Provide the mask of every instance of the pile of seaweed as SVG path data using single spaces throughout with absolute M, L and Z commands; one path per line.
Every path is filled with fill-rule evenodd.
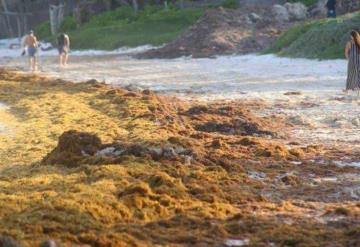
M 324 159 L 342 155 L 338 149 L 326 150 L 320 145 L 305 146 L 295 143 L 289 144 L 283 130 L 291 127 L 286 120 L 275 116 L 267 117 L 256 116 L 246 102 L 193 103 L 157 95 L 149 90 L 141 91 L 109 87 L 94 80 L 75 84 L 69 82 L 10 72 L 0 74 L 0 100 L 11 106 L 9 110 L 14 116 L 15 135 L 10 138 L 2 138 L 4 145 L 0 145 L 0 154 L 7 153 L 0 175 L 0 237 L 0 241 L 15 243 L 12 238 L 24 246 L 38 246 L 46 240 L 48 244 L 60 243 L 65 246 L 233 246 L 240 243 L 245 246 L 329 246 L 336 242 L 340 246 L 357 246 L 360 242 L 359 236 L 360 204 L 349 189 L 359 185 L 350 179 L 345 183 L 320 182 L 322 178 L 356 173 L 356 168 L 314 164 L 314 160 L 320 157 Z

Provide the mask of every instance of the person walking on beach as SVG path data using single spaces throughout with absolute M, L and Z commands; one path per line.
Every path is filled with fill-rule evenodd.
M 356 31 L 351 31 L 351 40 L 346 44 L 345 51 L 345 55 L 348 60 L 348 73 L 345 91 L 346 93 L 350 90 L 358 90 L 358 94 L 359 93 L 360 85 L 360 34 Z
M 62 33 L 58 36 L 57 41 L 59 56 L 59 63 L 60 67 L 64 67 L 67 65 L 70 48 L 70 40 L 68 35 L 64 33 Z
M 31 71 L 33 72 L 37 70 L 37 60 L 36 56 L 38 49 L 38 41 L 32 30 L 31 30 L 28 35 L 25 36 L 23 40 L 23 46 L 24 50 L 23 55 L 25 51 L 26 51 L 29 57 L 29 66 Z
M 330 18 L 336 18 L 336 0 L 328 0 L 326 4 L 326 7 L 328 11 L 327 12 L 327 17 Z

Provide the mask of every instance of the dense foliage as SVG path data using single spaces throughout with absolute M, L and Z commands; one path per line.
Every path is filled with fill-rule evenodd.
M 237 0 L 224 0 L 224 3 L 223 1 L 222 5 L 224 8 L 235 9 L 239 8 L 239 1 Z
M 191 9 L 181 10 L 171 6 L 166 10 L 158 6 L 147 6 L 136 15 L 130 7 L 123 7 L 91 17 L 90 20 L 78 29 L 76 29 L 76 24 L 73 17 L 67 17 L 62 25 L 61 31 L 69 33 L 72 40 L 73 48 L 80 49 L 114 49 L 123 46 L 128 46 L 132 47 L 146 44 L 159 45 L 171 41 L 187 28 L 193 24 L 202 14 L 204 10 L 198 9 Z M 45 22 L 39 26 L 36 30 L 37 35 L 41 38 L 51 40 L 50 27 L 49 22 Z
M 324 59 L 343 58 L 344 56 L 343 52 L 345 44 L 349 39 L 349 32 L 354 29 L 359 29 L 360 23 L 360 12 L 355 12 L 357 13 L 350 14 L 334 19 L 328 19 L 318 20 L 301 24 L 298 26 L 292 28 L 281 36 L 266 52 L 269 53 L 276 53 L 284 56 L 297 57 Z
M 288 0 L 288 2 L 301 2 L 307 6 L 311 6 L 317 3 L 319 1 L 317 0 Z

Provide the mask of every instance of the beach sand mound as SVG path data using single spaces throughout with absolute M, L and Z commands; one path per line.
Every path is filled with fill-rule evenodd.
M 264 17 L 259 16 L 260 20 L 252 21 L 248 14 L 249 12 L 242 10 L 234 10 L 220 8 L 208 10 L 198 22 L 174 41 L 161 48 L 151 50 L 139 55 L 140 58 L 174 58 L 184 56 L 191 56 L 195 58 L 211 57 L 215 55 L 232 54 L 245 54 L 258 52 L 262 50 L 275 40 L 285 27 L 292 24 L 282 24 L 273 22 L 268 13 L 261 9 L 257 9 Z

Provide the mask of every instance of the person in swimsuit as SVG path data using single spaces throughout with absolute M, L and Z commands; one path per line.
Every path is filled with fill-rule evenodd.
M 346 44 L 345 51 L 345 56 L 348 60 L 348 74 L 347 78 L 346 87 L 344 91 L 346 93 L 350 90 L 358 90 L 358 94 L 359 93 L 360 85 L 360 34 L 356 31 L 351 31 L 351 40 Z
M 29 62 L 30 70 L 34 72 L 35 71 L 37 70 L 37 60 L 36 56 L 38 49 L 38 41 L 32 30 L 31 30 L 28 35 L 25 36 L 23 40 L 23 44 L 24 50 L 25 52 L 26 50 L 29 57 Z
M 66 66 L 67 65 L 70 48 L 70 40 L 68 35 L 64 33 L 63 33 L 58 36 L 57 41 L 59 56 L 59 63 L 60 67 Z

